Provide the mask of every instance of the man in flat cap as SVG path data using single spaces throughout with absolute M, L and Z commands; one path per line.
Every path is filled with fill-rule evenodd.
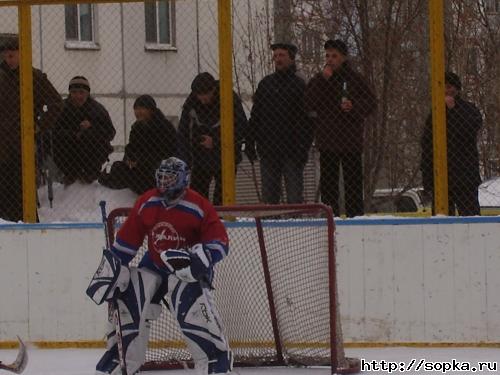
M 342 168 L 344 183 L 346 216 L 351 217 L 364 215 L 363 188 L 363 155 L 364 127 L 365 119 L 376 110 L 376 101 L 375 96 L 363 77 L 350 67 L 348 60 L 348 47 L 342 40 L 329 40 L 324 44 L 326 61 L 323 71 L 315 76 L 310 82 L 307 89 L 307 104 L 309 115 L 315 118 L 316 126 L 315 140 L 320 152 L 320 171 L 321 175 L 320 186 L 322 202 L 331 206 L 335 214 L 339 216 L 339 184 L 340 168 Z
M 7 38 L 0 46 L 0 50 L 3 61 L 0 65 L 0 174 L 0 218 L 12 221 L 22 220 L 23 216 L 22 199 L 21 139 L 20 118 L 20 81 L 19 66 L 20 62 L 18 41 L 17 36 Z M 62 100 L 58 92 L 48 80 L 46 75 L 37 69 L 33 68 L 33 89 L 35 122 L 38 142 L 42 139 L 45 132 L 54 125 L 62 109 Z
M 191 85 L 191 93 L 184 103 L 178 129 L 179 137 L 179 157 L 191 166 L 191 188 L 209 199 L 209 189 L 211 181 L 215 180 L 215 186 L 212 203 L 218 205 L 222 204 L 221 148 L 220 117 L 220 83 L 208 72 L 203 72 L 195 77 Z M 233 91 L 235 150 L 236 166 L 241 160 L 242 135 L 247 125 L 247 119 L 239 96 Z
M 87 183 L 91 183 L 97 179 L 101 171 L 102 166 L 112 151 L 112 147 L 110 143 L 114 137 L 116 132 L 108 112 L 105 107 L 90 96 L 90 83 L 84 76 L 75 76 L 69 83 L 69 96 L 64 102 L 64 109 L 53 130 L 54 158 L 55 163 L 64 175 L 64 182 L 66 186 L 78 180 Z
M 295 60 L 297 49 L 294 45 L 285 43 L 276 43 L 271 46 L 275 68 L 275 72 L 263 78 L 255 93 L 248 131 L 245 138 L 245 151 L 252 164 L 259 156 L 262 187 L 262 198 L 265 204 L 278 204 L 282 200 L 281 193 L 281 182 L 284 177 L 287 203 L 303 203 L 303 174 L 313 137 L 313 131 L 305 110 L 304 96 L 306 84 L 296 71 Z
M 482 115 L 474 104 L 463 99 L 460 94 L 462 86 L 459 76 L 452 72 L 445 72 L 445 95 L 447 131 L 447 144 L 449 215 L 454 216 L 457 209 L 459 216 L 473 216 L 480 215 L 480 207 L 478 199 L 478 188 L 481 183 L 478 148 L 477 149 L 478 134 L 482 126 Z M 434 186 L 433 163 L 433 136 L 432 115 L 430 114 L 427 119 L 421 142 L 422 149 L 421 164 L 424 191 L 434 204 L 433 196 Z

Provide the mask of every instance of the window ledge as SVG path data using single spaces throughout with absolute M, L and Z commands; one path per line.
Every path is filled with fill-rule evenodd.
M 94 42 L 82 41 L 67 41 L 69 40 L 65 41 L 65 49 L 82 50 L 100 50 L 100 45 Z
M 145 46 L 145 50 L 148 51 L 166 51 L 177 52 L 177 48 L 174 46 L 166 44 L 146 43 Z

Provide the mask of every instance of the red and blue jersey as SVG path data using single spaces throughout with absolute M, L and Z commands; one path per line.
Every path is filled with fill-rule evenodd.
M 223 259 L 228 253 L 228 238 L 226 230 L 215 209 L 209 201 L 193 190 L 187 189 L 182 199 L 170 207 L 157 189 L 152 189 L 139 197 L 125 222 L 118 231 L 112 250 L 127 264 L 134 258 L 146 237 L 149 255 L 157 267 L 166 268 L 160 257 L 160 253 L 168 249 L 189 248 L 198 243 L 203 244 L 205 249 L 209 250 L 213 264 Z

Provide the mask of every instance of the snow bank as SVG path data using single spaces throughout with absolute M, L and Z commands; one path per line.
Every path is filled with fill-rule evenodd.
M 52 209 L 50 207 L 46 185 L 38 190 L 38 195 L 41 207 L 38 210 L 39 218 L 41 223 L 67 222 L 102 222 L 100 210 L 98 203 L 102 200 L 107 201 L 107 208 L 108 214 L 113 208 L 124 207 L 129 207 L 133 205 L 138 196 L 129 189 L 113 190 L 103 186 L 96 182 L 89 184 L 84 184 L 77 182 L 68 186 L 57 183 L 53 185 L 54 196 Z
M 5 224 L 15 224 L 14 222 L 8 221 L 0 218 L 0 225 Z

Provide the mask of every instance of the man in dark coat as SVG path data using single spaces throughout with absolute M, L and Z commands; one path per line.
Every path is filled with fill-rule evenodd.
M 296 74 L 295 59 L 297 51 L 296 46 L 290 44 L 278 43 L 271 46 L 276 71 L 266 77 L 260 82 L 256 91 L 247 133 L 245 137 L 245 151 L 250 161 L 254 162 L 259 154 L 262 185 L 262 195 L 264 203 L 271 204 L 280 204 L 281 188 L 281 181 L 284 176 L 287 203 L 303 203 L 303 174 L 309 151 L 313 138 L 313 131 L 310 120 L 307 116 L 304 105 L 305 81 Z
M 351 217 L 364 215 L 363 190 L 363 162 L 362 164 L 365 119 L 376 110 L 376 98 L 363 77 L 350 67 L 347 57 L 348 51 L 346 44 L 339 40 L 330 40 L 325 43 L 326 63 L 323 72 L 318 74 L 310 81 L 306 93 L 307 106 L 311 116 L 316 118 L 316 130 L 315 134 L 316 144 L 320 151 L 321 189 L 321 198 L 322 202 L 331 206 L 335 214 L 339 215 L 339 173 L 341 165 L 344 179 L 346 215 Z
M 221 156 L 220 98 L 219 82 L 211 74 L 204 72 L 195 77 L 191 86 L 191 93 L 184 103 L 178 130 L 179 140 L 179 157 L 190 165 L 192 169 L 191 178 L 191 188 L 204 196 L 208 198 L 210 183 L 214 178 L 215 182 L 214 196 L 212 201 L 214 205 L 222 205 Z M 236 165 L 241 161 L 242 134 L 247 124 L 247 119 L 239 96 L 233 92 L 234 112 L 235 156 Z
M 90 86 L 86 77 L 78 76 L 72 79 L 69 84 L 69 96 L 64 102 L 64 109 L 62 114 L 59 118 L 53 132 L 54 158 L 55 163 L 64 175 L 64 183 L 68 185 L 79 179 L 90 184 L 97 179 L 101 171 L 102 166 L 113 149 L 110 143 L 116 133 L 108 112 L 104 107 L 90 96 Z
M 473 103 L 463 100 L 460 95 L 461 87 L 460 77 L 451 72 L 447 72 L 445 76 L 445 97 L 446 109 L 448 176 L 449 215 L 454 217 L 456 208 L 460 216 L 471 216 L 480 215 L 480 208 L 478 198 L 478 187 L 481 182 L 477 144 L 479 131 L 482 125 L 482 117 L 480 112 Z M 432 115 L 428 115 L 421 142 L 422 148 L 421 167 L 424 190 L 428 196 L 433 197 L 434 184 L 433 167 L 433 136 Z
M 113 164 L 109 173 L 102 173 L 98 182 L 105 186 L 115 189 L 128 188 L 140 195 L 155 186 L 155 172 L 161 161 L 176 154 L 176 129 L 157 106 L 154 98 L 149 95 L 141 95 L 134 103 L 134 112 L 137 121 L 132 126 L 128 143 L 125 148 L 125 155 L 123 161 L 118 161 Z
M 21 144 L 20 111 L 20 83 L 18 38 L 7 38 L 0 47 L 3 61 L 0 65 L 0 169 L 1 173 L 0 182 L 0 218 L 12 221 L 18 221 L 23 219 L 22 194 Z M 38 138 L 54 125 L 62 110 L 62 100 L 58 92 L 52 85 L 45 74 L 33 67 L 33 88 L 35 125 Z

